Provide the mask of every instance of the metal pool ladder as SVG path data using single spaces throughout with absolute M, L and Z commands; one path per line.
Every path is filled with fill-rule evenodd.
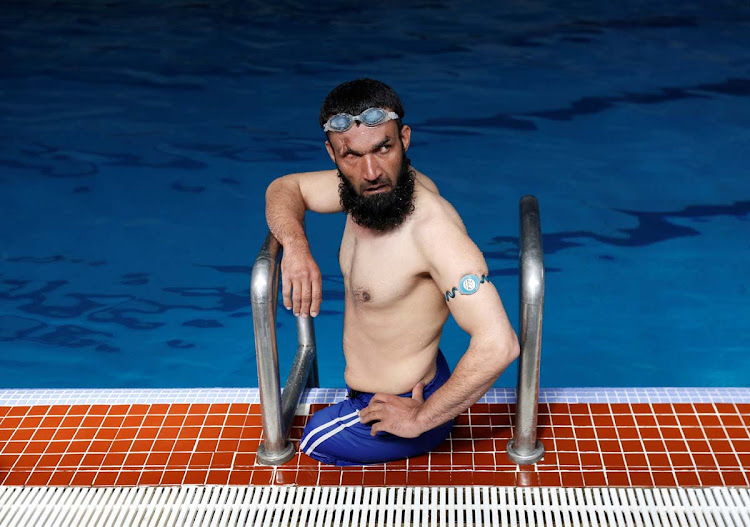
M 520 202 L 519 275 L 519 299 L 520 339 L 521 351 L 519 356 L 517 400 L 514 436 L 508 441 L 507 454 L 510 460 L 517 464 L 533 464 L 541 460 L 544 454 L 544 447 L 537 438 L 538 406 L 542 325 L 544 298 L 544 270 L 541 228 L 538 202 L 534 196 L 528 195 L 522 198 Z
M 294 456 L 294 447 L 288 440 L 291 425 L 304 388 L 318 387 L 318 373 L 313 318 L 297 317 L 298 349 L 284 390 L 281 396 L 276 333 L 275 329 L 278 298 L 279 264 L 281 257 L 281 245 L 269 232 L 253 268 L 251 282 L 251 293 L 264 442 L 258 447 L 257 458 L 261 464 L 274 465 L 283 464 Z M 543 457 L 544 448 L 537 438 L 538 400 L 542 315 L 544 295 L 544 275 L 542 245 L 538 203 L 534 196 L 524 196 L 520 202 L 520 327 L 521 353 L 519 359 L 519 377 L 515 426 L 515 436 L 508 442 L 508 457 L 517 464 L 534 464 Z
M 297 317 L 298 349 L 282 395 L 281 395 L 276 330 L 276 316 L 278 300 L 279 265 L 281 257 L 281 246 L 274 236 L 269 232 L 254 265 L 251 280 L 251 295 L 257 364 L 264 442 L 258 447 L 257 458 L 260 463 L 268 465 L 280 465 L 291 459 L 295 454 L 293 445 L 288 440 L 292 422 L 304 388 L 313 388 L 319 385 L 313 318 Z

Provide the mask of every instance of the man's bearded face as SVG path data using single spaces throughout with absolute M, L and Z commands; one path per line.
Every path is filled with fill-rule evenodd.
M 347 176 L 339 169 L 338 174 L 340 179 L 339 190 L 340 200 L 344 209 L 358 225 L 382 232 L 390 231 L 401 225 L 408 216 L 414 209 L 413 199 L 414 195 L 415 174 L 411 167 L 402 144 L 402 161 L 395 185 L 392 190 L 366 195 L 362 193 L 368 189 L 392 184 L 387 177 L 383 176 L 374 181 L 366 182 L 366 186 L 357 191 Z

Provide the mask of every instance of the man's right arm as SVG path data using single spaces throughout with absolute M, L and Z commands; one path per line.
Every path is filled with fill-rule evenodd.
M 282 294 L 284 306 L 288 309 L 293 309 L 294 314 L 304 316 L 310 315 L 315 316 L 319 313 L 322 296 L 322 281 L 320 271 L 311 254 L 304 228 L 304 218 L 306 210 L 323 213 L 330 213 L 342 211 L 338 193 L 338 177 L 335 170 L 322 171 L 287 175 L 273 181 L 266 190 L 266 218 L 270 230 L 284 248 L 281 266 L 282 276 Z

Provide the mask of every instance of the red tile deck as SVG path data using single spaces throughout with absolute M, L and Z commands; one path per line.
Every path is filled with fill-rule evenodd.
M 750 471 L 750 404 L 690 403 L 654 404 L 553 403 L 540 405 L 539 436 L 547 451 L 543 460 L 534 466 L 517 467 L 507 459 L 506 450 L 515 411 L 513 405 L 480 403 L 459 417 L 450 438 L 437 451 L 411 459 L 371 466 L 338 468 L 322 465 L 299 453 L 286 464 L 275 468 L 256 464 L 256 451 L 261 439 L 260 405 L 251 404 L 170 404 L 11 406 L 0 407 L 0 481 L 3 485 L 110 486 L 205 484 L 418 486 L 431 485 L 562 486 L 567 487 L 600 486 L 635 487 L 749 486 Z M 292 440 L 297 444 L 308 416 L 297 416 L 292 431 Z M 323 405 L 311 405 L 312 412 Z

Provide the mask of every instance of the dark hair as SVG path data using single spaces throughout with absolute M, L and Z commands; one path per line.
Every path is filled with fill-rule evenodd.
M 398 114 L 397 126 L 400 130 L 402 124 L 401 120 L 404 116 L 403 106 L 396 92 L 386 84 L 376 80 L 364 78 L 343 83 L 334 88 L 324 100 L 320 110 L 319 121 L 321 129 L 330 117 L 339 113 L 348 113 L 352 115 L 358 115 L 368 108 L 377 107 L 391 110 Z

